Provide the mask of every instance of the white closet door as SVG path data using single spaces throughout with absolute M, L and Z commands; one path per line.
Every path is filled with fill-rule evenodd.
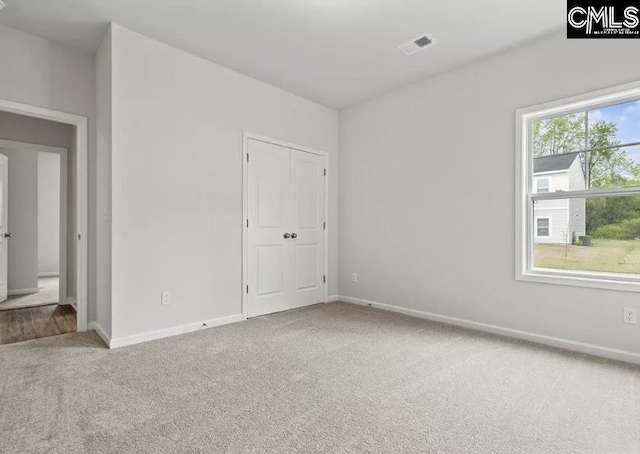
M 254 140 L 249 141 L 248 185 L 249 214 L 248 257 L 249 261 L 248 278 L 248 316 L 252 317 L 288 309 L 290 305 L 292 284 L 292 245 L 289 239 L 284 239 L 284 232 L 290 232 L 291 218 L 290 189 L 290 149 Z
M 248 185 L 248 316 L 253 317 L 322 302 L 324 297 L 324 228 L 325 158 L 317 155 L 268 143 L 249 139 Z
M 296 150 L 291 150 L 291 188 L 293 223 L 292 229 L 293 255 L 293 268 L 291 308 L 299 307 L 322 302 L 324 297 L 323 287 L 324 265 L 324 189 L 325 179 L 324 174 L 325 158 L 317 155 Z

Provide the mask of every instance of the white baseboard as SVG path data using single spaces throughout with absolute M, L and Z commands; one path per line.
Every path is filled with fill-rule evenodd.
M 338 295 L 327 296 L 327 303 L 336 302 L 340 300 L 340 296 Z
M 109 348 L 117 348 L 136 344 L 149 341 L 178 335 L 201 330 L 205 324 L 207 328 L 233 323 L 244 320 L 242 314 L 235 315 L 183 325 L 159 330 L 146 332 L 134 335 L 110 339 Z
M 27 288 L 25 289 L 21 289 L 9 290 L 7 293 L 8 296 L 23 295 L 32 294 L 40 292 L 40 288 Z
M 108 347 L 110 347 L 111 341 L 110 336 L 108 336 L 103 328 L 96 322 L 90 322 L 88 325 L 88 330 L 94 330 L 98 334 Z
M 59 272 L 55 271 L 53 272 L 42 272 L 38 273 L 38 277 L 59 277 Z
M 500 335 L 524 340 L 555 347 L 635 364 L 640 364 L 640 354 L 622 350 L 605 347 L 523 331 L 443 315 L 412 309 L 345 296 L 339 296 L 340 301 L 377 308 L 400 313 L 407 315 L 443 323 Z
M 66 300 L 66 302 L 59 302 L 59 305 L 68 305 L 72 306 L 77 312 L 77 302 L 75 298 L 73 297 L 67 297 Z

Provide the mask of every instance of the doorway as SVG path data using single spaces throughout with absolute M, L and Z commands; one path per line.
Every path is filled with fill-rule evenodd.
M 0 99 L 0 114 L 13 114 L 49 124 L 67 125 L 71 131 L 70 145 L 64 152 L 42 145 L 35 145 L 22 138 L 13 138 L 0 134 L 0 142 L 3 146 L 37 148 L 38 151 L 60 153 L 60 186 L 66 192 L 60 196 L 60 251 L 59 260 L 61 264 L 58 270 L 46 270 L 44 260 L 35 287 L 54 296 L 56 284 L 54 273 L 58 273 L 58 295 L 59 305 L 44 305 L 26 308 L 30 312 L 31 324 L 27 323 L 27 314 L 10 318 L 11 311 L 0 311 L 0 322 L 18 322 L 16 326 L 26 329 L 30 326 L 35 331 L 48 332 L 52 334 L 75 331 L 86 331 L 88 323 L 87 316 L 87 271 L 88 181 L 87 155 L 88 151 L 88 135 L 87 118 L 81 116 L 6 100 Z M 17 135 L 34 131 L 12 127 L 5 122 L 3 132 Z M 52 319 L 56 318 L 57 326 L 50 330 L 42 325 L 42 318 Z M 0 241 L 4 240 L 4 234 L 15 234 L 7 230 L 8 224 L 0 228 Z M 74 263 L 72 267 L 63 266 L 62 262 Z M 56 235 L 49 230 L 49 236 Z M 13 238 L 5 238 L 9 243 Z M 50 257 L 49 266 L 54 258 Z
M 246 318 L 297 308 L 326 301 L 327 252 L 327 201 L 328 187 L 327 180 L 328 157 L 326 153 L 272 139 L 245 133 L 244 186 L 244 219 L 243 252 L 244 264 L 243 313 Z
M 67 261 L 67 217 L 69 212 L 67 207 L 68 163 L 67 148 L 62 148 L 0 139 L 0 253 L 0 326 L 2 330 L 0 345 L 76 331 L 77 319 L 72 297 L 67 299 L 67 279 L 69 268 Z M 13 114 L 2 114 L 0 118 L 6 123 L 13 122 L 25 127 L 36 126 Z M 60 128 L 63 136 L 66 131 L 70 141 L 72 128 Z

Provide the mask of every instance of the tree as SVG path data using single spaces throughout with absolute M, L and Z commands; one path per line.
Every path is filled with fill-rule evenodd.
M 636 197 L 614 197 L 601 198 L 589 198 L 586 202 L 586 232 L 590 235 L 602 226 L 617 224 L 627 220 L 640 218 L 640 198 Z
M 533 140 L 535 157 L 549 155 L 572 152 L 577 150 L 584 149 L 585 139 L 585 131 L 584 114 L 578 115 L 571 115 L 549 119 L 536 121 L 533 126 Z
M 633 186 L 640 185 L 640 166 L 630 159 L 626 151 L 619 147 L 614 147 L 620 143 L 615 139 L 617 132 L 617 127 L 612 123 L 602 121 L 589 125 L 589 148 L 597 150 L 589 152 L 589 172 L 591 187 L 602 188 L 617 186 Z

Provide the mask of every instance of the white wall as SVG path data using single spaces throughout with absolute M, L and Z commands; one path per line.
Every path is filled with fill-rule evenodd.
M 96 280 L 96 207 L 97 193 L 96 180 L 95 129 L 94 117 L 95 101 L 94 83 L 95 79 L 93 55 L 59 44 L 5 27 L 0 26 L 0 62 L 10 62 L 10 70 L 0 70 L 0 98 L 27 104 L 66 112 L 87 117 L 89 121 L 89 154 L 88 158 L 89 174 L 89 208 L 88 245 L 89 267 L 88 292 L 88 317 L 90 321 L 95 320 Z M 70 222 L 69 229 L 70 247 L 75 247 L 75 222 Z M 75 191 L 70 191 L 70 211 L 74 213 Z M 69 284 L 73 285 L 73 273 L 69 273 Z M 69 176 L 73 178 L 75 168 L 72 166 Z
M 338 114 L 334 111 L 135 33 L 114 25 L 112 29 L 112 128 L 112 243 L 112 336 L 117 338 L 241 313 L 242 163 L 242 134 L 244 130 L 327 151 L 330 155 L 330 292 L 337 293 L 337 250 Z M 159 304 L 162 290 L 172 291 L 174 304 L 164 307 Z
M 340 294 L 516 329 L 640 353 L 640 328 L 622 324 L 622 306 L 640 307 L 638 294 L 521 282 L 515 281 L 514 223 L 515 219 L 515 109 L 640 79 L 640 59 L 630 57 L 640 52 L 638 40 L 566 40 L 565 31 L 366 102 L 341 112 L 340 173 Z M 358 272 L 358 283 L 351 283 L 351 272 Z
M 8 230 L 13 236 L 7 241 L 8 247 L 8 291 L 29 291 L 36 292 L 38 288 L 38 153 L 4 148 L 0 148 L 0 152 L 8 157 L 9 166 L 8 201 Z
M 38 239 L 37 243 L 38 253 L 38 275 L 59 275 L 60 244 L 60 155 L 55 153 L 37 152 L 38 176 Z
M 109 29 L 103 40 L 96 56 L 96 93 L 97 163 L 96 185 L 99 189 L 97 193 L 98 218 L 96 225 L 97 244 L 96 259 L 96 315 L 95 319 L 100 328 L 107 336 L 111 337 L 112 322 L 111 297 L 111 171 L 112 135 L 112 50 L 111 29 Z

